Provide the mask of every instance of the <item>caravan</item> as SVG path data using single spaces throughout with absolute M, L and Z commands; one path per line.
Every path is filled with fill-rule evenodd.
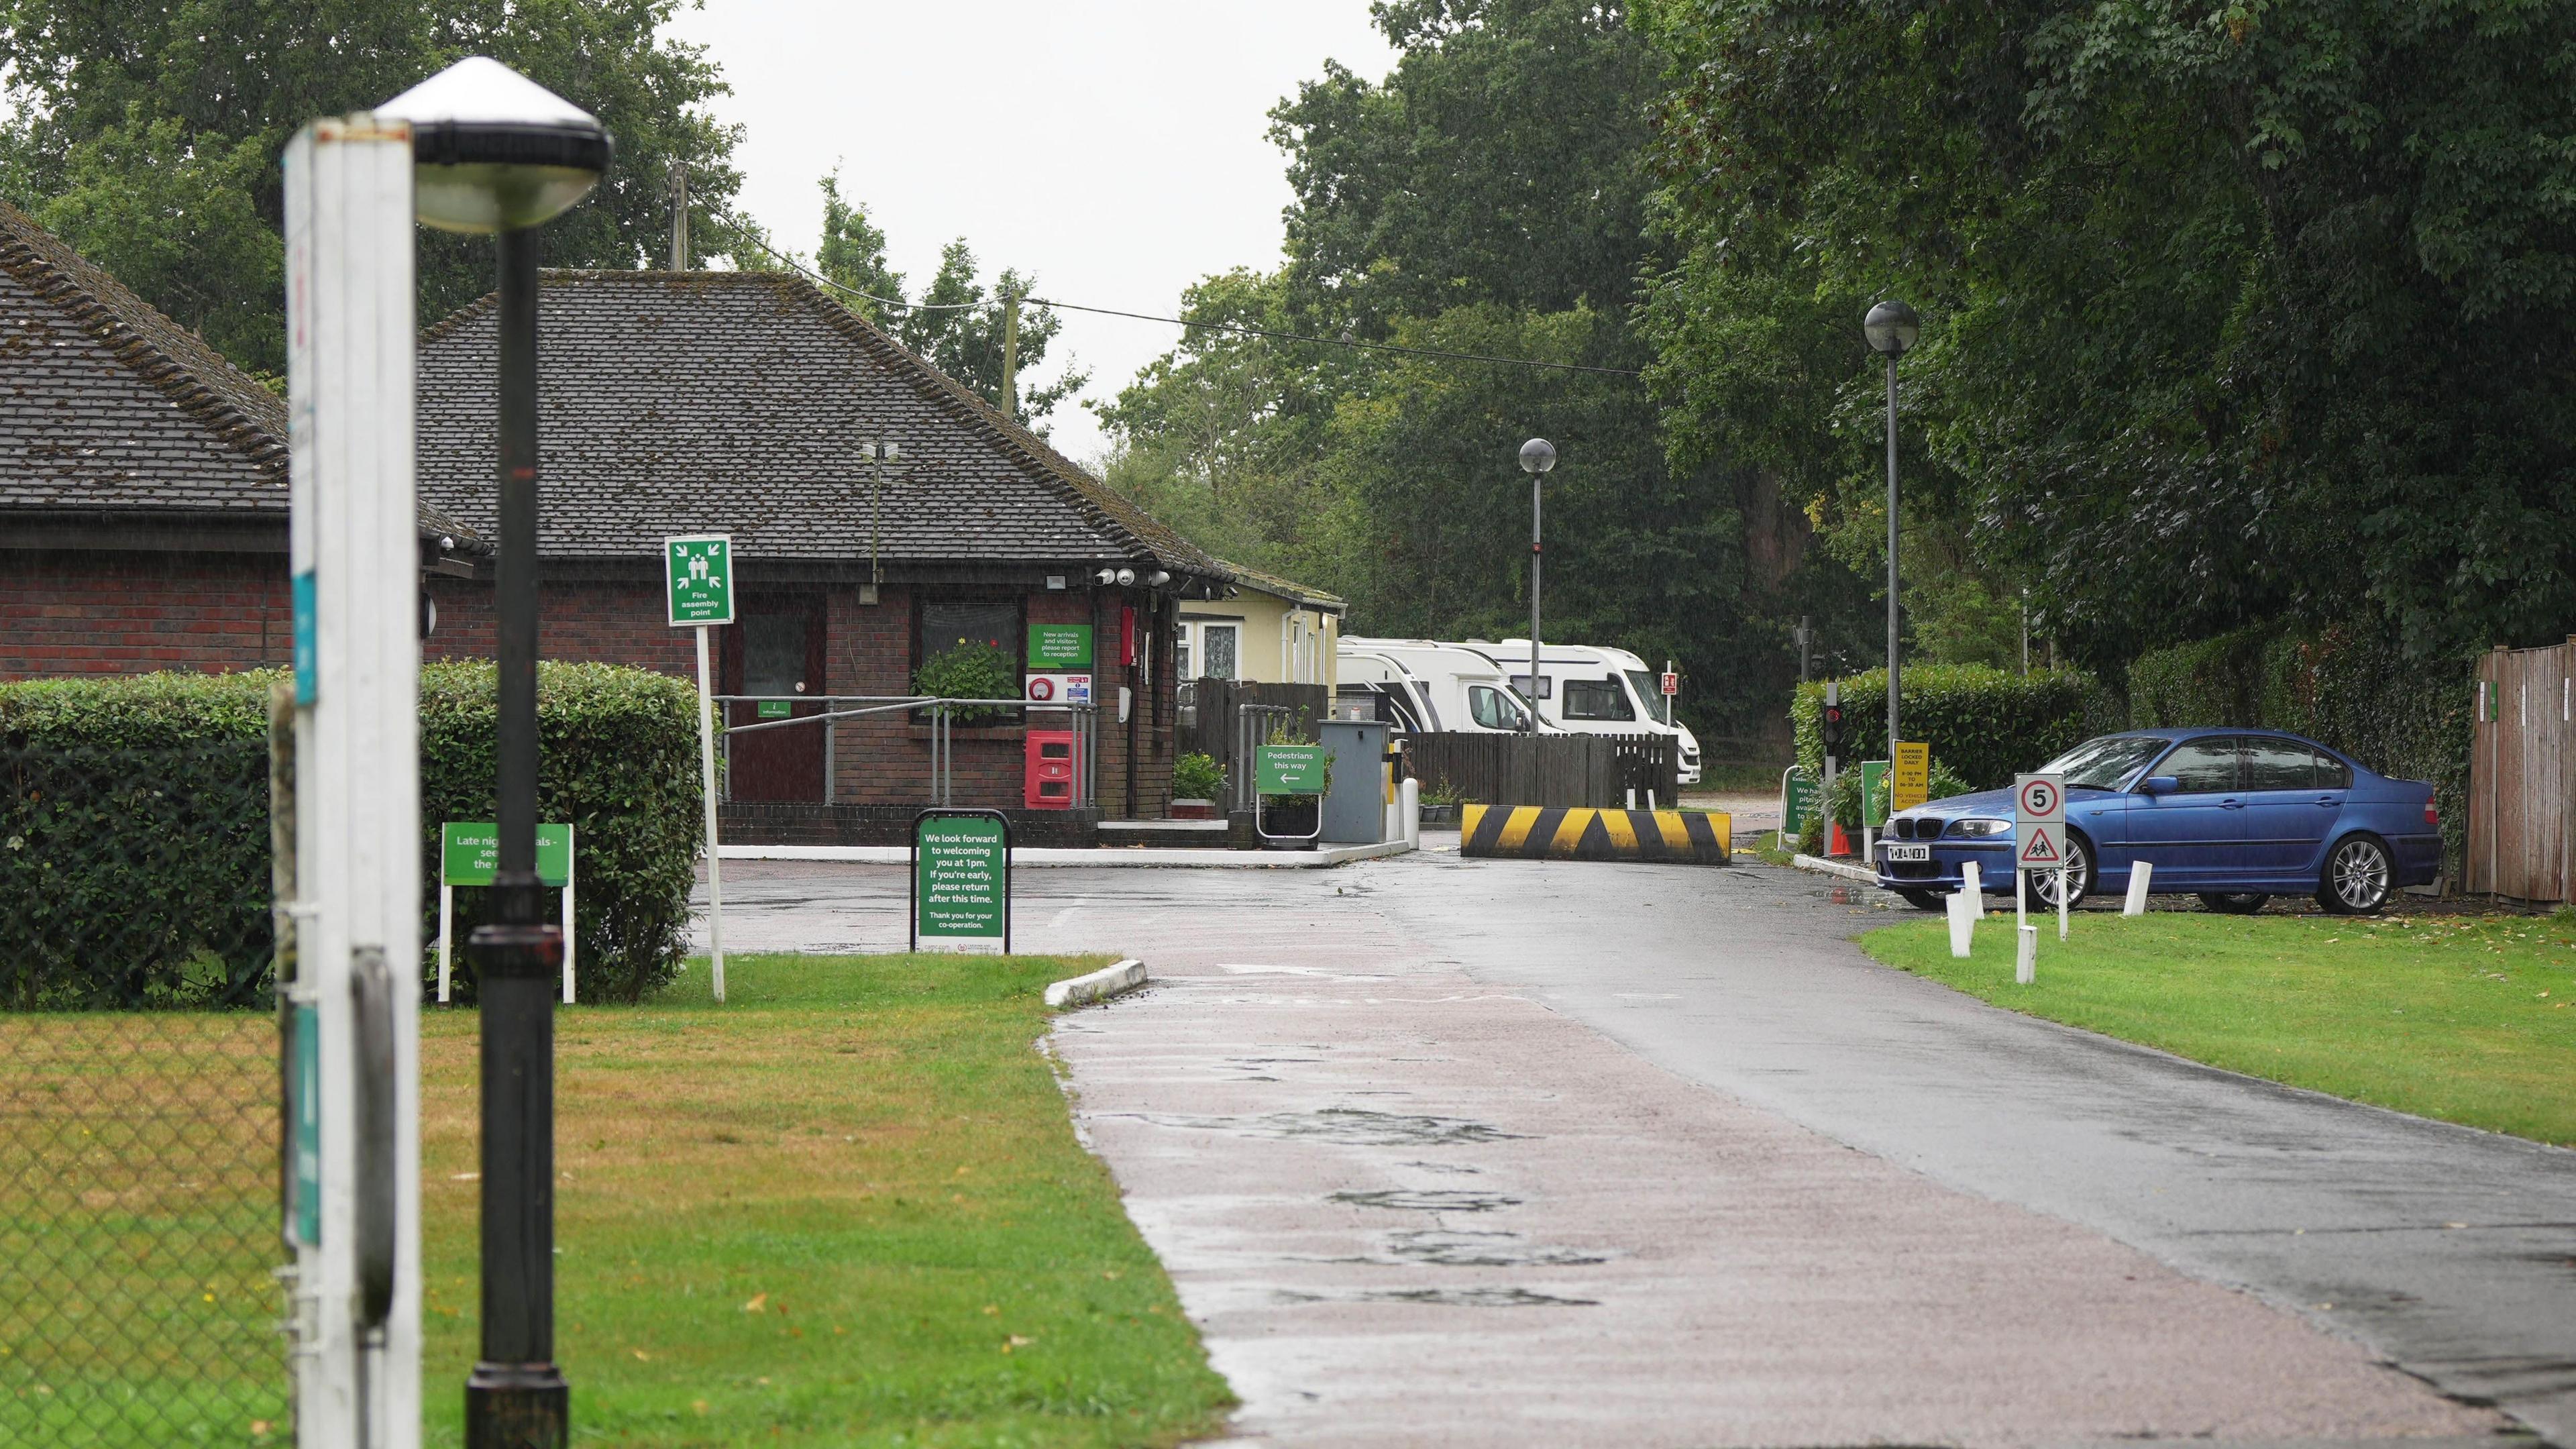
M 1678 784 L 1695 785 L 1702 779 L 1702 762 L 1697 738 L 1677 720 L 1667 725 L 1659 675 L 1633 652 L 1614 648 L 1559 644 L 1543 646 L 1535 692 L 1542 726 L 1578 733 L 1615 734 L 1671 734 L 1676 736 Z M 1506 673 L 1514 692 L 1525 699 L 1531 695 L 1529 640 L 1506 640 L 1496 643 L 1469 641 L 1463 646 Z
M 1372 716 L 1407 732 L 1518 733 L 1529 727 L 1528 704 L 1508 685 L 1503 670 L 1482 654 L 1460 646 L 1427 640 L 1345 636 L 1338 640 L 1336 706 L 1364 705 Z M 1542 717 L 1539 728 L 1546 733 L 1560 732 Z

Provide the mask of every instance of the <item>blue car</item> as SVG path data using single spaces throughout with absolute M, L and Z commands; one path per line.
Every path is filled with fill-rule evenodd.
M 2165 729 L 2128 732 L 2091 739 L 2035 771 L 2062 776 L 2067 791 L 2067 891 L 2076 903 L 2097 889 L 2123 893 L 2137 861 L 2151 864 L 2150 889 L 2159 894 L 2196 894 L 2212 910 L 2252 913 L 2273 896 L 2311 894 L 2328 912 L 2361 913 L 2379 910 L 2396 888 L 2435 881 L 2441 866 L 2441 838 L 2430 784 L 2379 776 L 2341 753 L 2296 735 L 2241 729 Z M 1976 861 L 1984 890 L 2011 893 L 2015 831 L 2011 790 L 1999 789 L 1927 803 L 1894 815 L 1874 861 L 1879 885 L 1928 910 L 1962 887 L 1964 864 Z M 2042 870 L 2029 882 L 2037 904 L 2056 907 L 2059 876 Z

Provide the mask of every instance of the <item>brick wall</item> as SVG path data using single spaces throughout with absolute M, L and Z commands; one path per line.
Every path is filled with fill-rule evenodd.
M 0 550 L 0 679 L 176 670 L 219 672 L 291 664 L 291 605 L 285 555 L 253 554 Z
M 291 612 L 284 555 L 0 551 L 0 679 L 163 670 L 223 671 L 291 664 Z M 1119 591 L 1037 590 L 1026 595 L 1028 622 L 1093 624 L 1100 766 L 1093 793 L 1107 816 L 1126 814 L 1129 731 L 1117 719 L 1118 688 L 1135 690 L 1137 815 L 1156 819 L 1167 809 L 1175 726 L 1169 610 L 1158 622 L 1138 612 L 1140 644 L 1150 629 L 1155 657 L 1150 697 L 1144 688 L 1147 669 L 1119 666 Z M 695 679 L 694 632 L 667 626 L 660 584 L 571 579 L 540 589 L 542 657 L 640 667 Z M 861 605 L 856 586 L 822 587 L 827 636 L 824 693 L 899 697 L 910 692 L 913 598 L 907 586 L 887 585 L 879 605 Z M 927 728 L 897 714 L 834 722 L 835 803 L 850 805 L 906 805 L 926 802 L 930 759 Z M 1013 808 L 1022 804 L 1026 743 L 1022 726 L 957 729 L 951 775 L 957 804 Z M 426 659 L 490 658 L 495 644 L 490 584 L 438 576 L 427 583 L 439 620 L 423 651 Z

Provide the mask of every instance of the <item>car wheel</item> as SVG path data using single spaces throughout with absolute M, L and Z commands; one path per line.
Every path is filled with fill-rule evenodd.
M 2063 874 L 2068 883 L 2070 909 L 2081 904 L 2089 893 L 2093 882 L 2093 869 L 2088 846 L 2082 838 L 2070 832 L 2065 839 L 2066 861 Z M 2060 872 L 2052 869 L 2031 871 L 2033 892 L 2041 906 L 2053 910 L 2058 906 L 2057 889 Z
M 1936 892 L 1921 890 L 1903 890 L 1898 893 L 1910 904 L 1919 910 L 1930 911 L 1939 911 L 1945 909 L 1945 898 Z
M 2368 914 L 2382 909 L 2391 893 L 2392 864 L 2385 846 L 2373 836 L 2359 835 L 2346 838 L 2334 847 L 2322 871 L 2317 900 L 2326 911 L 2341 914 Z
M 2258 893 L 2199 893 L 2199 900 L 2208 911 L 2219 913 L 2249 915 L 2258 913 L 2268 901 L 2269 895 Z

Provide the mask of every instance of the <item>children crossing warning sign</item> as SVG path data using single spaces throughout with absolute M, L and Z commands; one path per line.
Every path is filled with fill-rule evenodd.
M 2057 869 L 2066 866 L 2063 784 L 2058 777 L 2050 775 L 2018 775 L 2014 789 L 2017 868 Z

